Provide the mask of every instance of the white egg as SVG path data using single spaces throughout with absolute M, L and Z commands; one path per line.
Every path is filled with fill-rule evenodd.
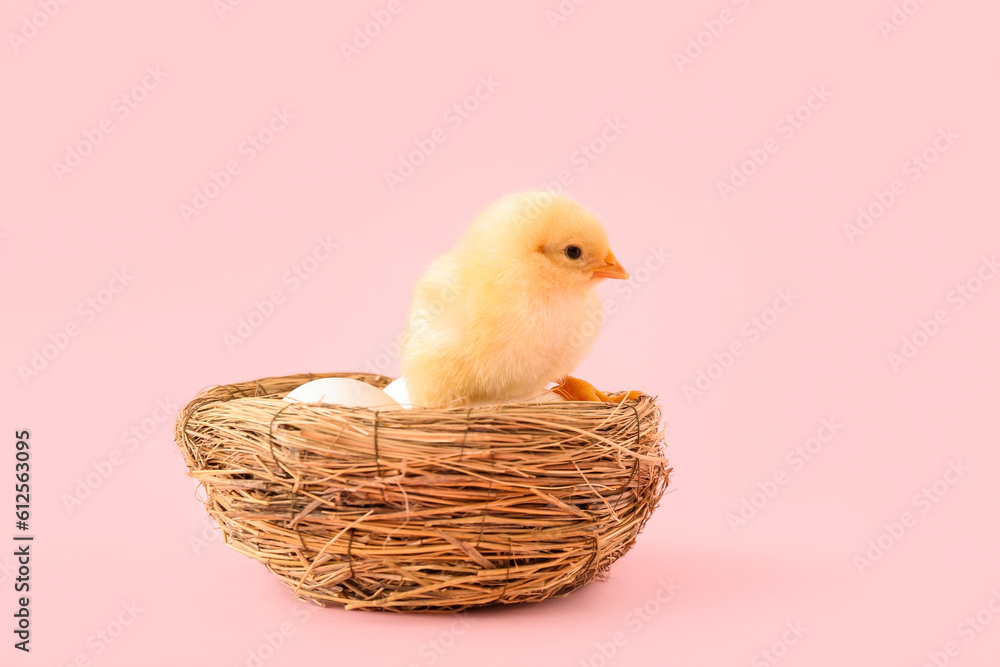
M 401 405 L 383 391 L 362 381 L 346 378 L 322 378 L 305 383 L 288 393 L 283 400 L 295 403 L 319 403 L 340 405 L 346 407 L 360 407 L 384 410 L 401 409 Z
M 408 388 L 404 377 L 400 376 L 384 388 L 383 392 L 393 399 L 405 409 L 409 409 L 414 406 L 410 403 Z
M 409 409 L 414 407 L 410 402 L 407 384 L 404 377 L 402 375 L 385 387 L 384 392 L 398 403 L 404 409 Z M 564 400 L 562 397 L 550 390 L 548 390 L 537 396 L 525 397 L 519 400 L 510 402 L 542 403 L 547 402 L 560 401 Z M 489 402 L 474 402 L 471 406 L 476 407 L 491 405 L 496 404 Z

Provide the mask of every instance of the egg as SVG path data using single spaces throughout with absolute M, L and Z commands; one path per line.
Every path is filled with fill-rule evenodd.
M 404 409 L 408 409 L 415 407 L 410 402 L 408 390 L 405 377 L 401 376 L 385 387 L 384 393 L 393 399 Z M 510 401 L 515 402 L 541 403 L 545 402 L 560 401 L 564 399 L 553 391 L 549 390 L 537 396 L 530 397 L 526 397 L 518 401 Z M 493 403 L 474 403 L 474 406 L 490 405 Z
M 346 407 L 358 407 L 382 410 L 396 410 L 402 407 L 397 401 L 378 388 L 359 380 L 332 377 L 314 380 L 301 385 L 287 394 L 283 400 L 294 403 L 319 403 L 340 405 Z
M 408 389 L 406 381 L 404 377 L 400 376 L 384 388 L 383 392 L 393 399 L 405 409 L 409 409 L 414 407 L 410 402 Z
M 381 390 L 362 381 L 346 378 L 322 378 L 305 383 L 288 393 L 283 399 L 288 402 L 314 404 L 318 403 L 340 405 L 346 407 L 359 407 L 382 410 L 410 409 L 416 406 L 410 403 L 408 390 L 405 378 L 401 376 Z M 517 402 L 539 403 L 565 400 L 551 390 L 534 397 L 526 397 Z M 491 405 L 491 403 L 476 403 L 475 406 Z

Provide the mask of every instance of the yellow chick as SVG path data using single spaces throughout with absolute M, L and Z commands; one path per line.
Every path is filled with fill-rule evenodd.
M 402 361 L 411 403 L 428 407 L 527 400 L 543 393 L 550 381 L 562 381 L 554 390 L 568 400 L 621 400 L 637 396 L 637 391 L 611 399 L 583 381 L 567 376 L 590 349 L 602 319 L 602 307 L 595 288 L 603 278 L 628 279 L 628 273 L 610 250 L 607 235 L 600 222 L 576 202 L 544 192 L 525 192 L 508 196 L 492 204 L 473 222 L 458 246 L 437 258 L 416 285 Z

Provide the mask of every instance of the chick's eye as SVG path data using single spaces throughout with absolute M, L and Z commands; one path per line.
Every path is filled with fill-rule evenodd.
M 568 245 L 564 251 L 567 257 L 574 260 L 580 258 L 582 254 L 582 251 L 580 247 L 575 245 Z

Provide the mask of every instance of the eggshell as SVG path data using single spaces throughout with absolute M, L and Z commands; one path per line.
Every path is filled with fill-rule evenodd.
M 394 410 L 403 407 L 383 391 L 362 381 L 346 378 L 323 378 L 305 383 L 288 393 L 283 400 L 295 403 L 320 403 L 340 405 L 346 407 L 360 407 L 384 410 Z

